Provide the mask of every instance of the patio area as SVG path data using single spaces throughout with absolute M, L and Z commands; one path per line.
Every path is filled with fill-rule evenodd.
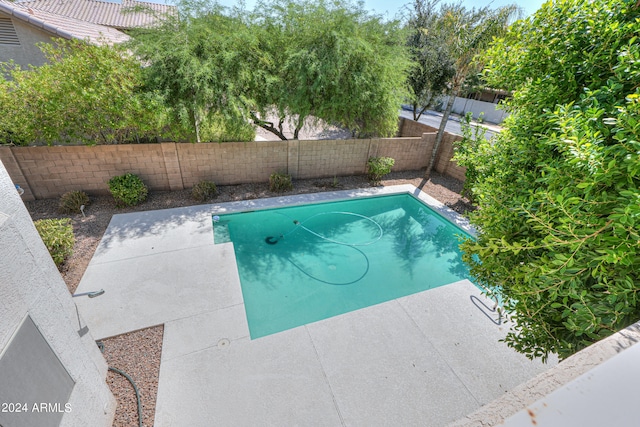
M 498 342 L 509 329 L 492 310 L 493 302 L 485 299 L 473 284 L 465 280 L 254 340 L 250 339 L 232 243 L 214 245 L 211 214 L 391 193 L 410 192 L 453 221 L 464 227 L 464 220 L 411 185 L 371 189 L 313 194 L 125 214 L 114 216 L 76 292 L 104 289 L 106 294 L 94 299 L 78 298 L 77 306 L 96 340 L 164 323 L 165 327 L 155 421 L 155 426 L 276 425 L 368 426 L 373 425 L 445 425 L 470 413 L 553 365 L 529 360 Z

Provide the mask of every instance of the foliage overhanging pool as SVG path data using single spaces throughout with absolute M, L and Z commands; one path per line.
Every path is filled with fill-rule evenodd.
M 462 262 L 459 247 L 460 237 L 471 237 L 408 193 L 221 215 L 214 217 L 214 243 L 233 242 L 251 338 L 257 338 L 429 289 L 470 278 L 467 266 Z

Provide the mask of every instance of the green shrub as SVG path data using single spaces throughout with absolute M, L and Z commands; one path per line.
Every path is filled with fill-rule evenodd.
M 70 218 L 64 218 L 62 219 L 44 219 L 35 221 L 34 224 L 50 254 L 55 264 L 59 267 L 64 263 L 65 259 L 73 253 L 73 247 L 75 240 Z
M 217 197 L 217 188 L 214 182 L 208 181 L 201 181 L 192 188 L 192 196 L 195 200 L 199 201 L 204 202 L 213 198 Z
M 393 166 L 395 162 L 393 158 L 387 157 L 370 157 L 367 163 L 367 172 L 369 181 L 374 185 L 378 185 L 381 181 L 382 177 L 390 173 Z
M 274 173 L 270 175 L 269 182 L 269 187 L 270 191 L 275 192 L 283 192 L 292 190 L 293 186 L 291 177 L 289 174 L 281 173 Z
M 148 193 L 148 189 L 141 179 L 135 174 L 128 173 L 123 175 L 112 177 L 108 182 L 110 192 L 114 198 L 118 207 L 131 206 L 137 205 L 145 200 Z
M 81 205 L 88 206 L 90 202 L 88 195 L 82 191 L 70 191 L 62 195 L 59 202 L 59 211 L 66 214 L 81 213 Z

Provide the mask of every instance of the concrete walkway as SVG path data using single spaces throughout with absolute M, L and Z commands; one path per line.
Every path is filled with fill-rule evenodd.
M 378 192 L 417 192 L 413 186 L 328 193 L 119 215 L 114 216 L 76 292 L 106 289 L 100 298 L 78 298 L 77 305 L 96 340 L 164 323 L 165 327 L 155 426 L 268 425 L 368 426 L 389 425 L 440 426 L 457 420 L 551 366 L 528 360 L 497 341 L 507 333 L 508 325 L 502 324 L 473 283 L 462 281 L 254 340 L 250 340 L 232 244 L 213 245 L 211 214 L 333 198 L 347 198 Z M 423 194 L 422 196 L 450 218 L 453 214 Z

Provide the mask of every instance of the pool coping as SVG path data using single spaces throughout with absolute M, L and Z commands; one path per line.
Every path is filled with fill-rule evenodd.
M 445 219 L 474 237 L 478 237 L 476 231 L 467 219 L 442 203 L 411 184 L 404 184 L 382 187 L 375 187 L 364 189 L 344 190 L 283 196 L 259 199 L 212 204 L 212 214 L 225 214 L 292 206 L 316 203 L 339 201 L 367 197 L 402 194 L 409 194 L 422 202 Z

